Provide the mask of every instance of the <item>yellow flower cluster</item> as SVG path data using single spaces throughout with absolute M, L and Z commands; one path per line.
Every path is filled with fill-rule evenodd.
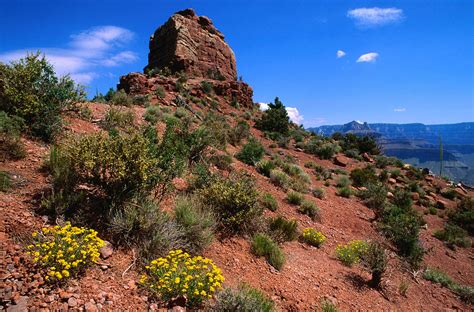
M 32 257 L 32 261 L 45 270 L 45 279 L 51 281 L 56 281 L 75 276 L 82 270 L 98 260 L 100 255 L 99 250 L 104 244 L 103 240 L 97 237 L 97 232 L 93 230 L 82 227 L 81 228 L 72 226 L 68 221 L 63 227 L 57 226 L 44 228 L 39 232 L 32 232 L 33 244 L 28 246 L 28 252 Z
M 356 263 L 360 260 L 361 255 L 367 250 L 368 246 L 367 242 L 363 240 L 353 240 L 345 245 L 338 245 L 336 248 L 336 255 L 338 259 L 346 265 L 350 266 Z
M 320 232 L 313 228 L 305 228 L 303 231 L 302 236 L 303 240 L 307 243 L 311 245 L 316 247 L 320 247 L 326 240 L 326 237 Z
M 167 256 L 153 260 L 146 268 L 146 274 L 141 276 L 140 283 L 159 296 L 162 300 L 167 301 L 179 295 L 186 295 L 188 307 L 201 303 L 204 299 L 211 298 L 214 292 L 221 287 L 224 278 L 219 268 L 210 259 L 200 256 L 191 257 L 189 254 L 179 250 L 169 251 Z

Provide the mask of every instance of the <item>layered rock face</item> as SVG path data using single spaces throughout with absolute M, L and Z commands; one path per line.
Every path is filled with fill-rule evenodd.
M 191 77 L 198 77 L 222 80 L 236 80 L 237 71 L 234 53 L 224 40 L 224 36 L 215 28 L 211 20 L 204 16 L 197 16 L 193 9 L 187 9 L 176 13 L 170 17 L 166 23 L 157 29 L 150 39 L 149 47 L 148 64 L 145 68 L 145 72 L 153 69 L 162 70 L 166 68 L 173 73 L 183 72 L 187 74 Z

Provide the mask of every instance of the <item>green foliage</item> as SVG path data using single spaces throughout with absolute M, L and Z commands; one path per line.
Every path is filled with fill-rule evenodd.
M 337 143 L 331 142 L 326 142 L 323 140 L 319 138 L 315 137 L 315 138 L 310 139 L 308 143 L 304 146 L 304 151 L 307 153 L 312 154 L 317 156 L 321 159 L 331 159 L 336 153 L 340 151 L 340 147 Z
M 308 244 L 318 248 L 326 241 L 326 237 L 320 232 L 313 228 L 306 228 L 303 230 L 302 237 L 301 235 L 302 240 Z
M 324 299 L 322 300 L 321 301 L 320 306 L 321 312 L 337 312 L 339 311 L 337 307 L 331 301 Z
M 265 176 L 270 177 L 270 174 L 272 170 L 276 168 L 276 166 L 274 162 L 270 160 L 262 160 L 258 162 L 257 162 L 255 166 L 257 171 L 258 172 Z
M 376 242 L 369 242 L 366 249 L 361 253 L 361 264 L 371 273 L 372 277 L 370 281 L 369 280 L 369 285 L 375 288 L 379 288 L 380 286 L 382 277 L 387 267 L 387 258 L 386 254 L 385 249 L 380 243 Z
M 343 264 L 347 266 L 351 266 L 359 262 L 362 255 L 364 254 L 368 247 L 368 242 L 361 240 L 353 240 L 345 245 L 337 245 L 335 252 L 337 257 Z
M 377 218 L 381 216 L 386 205 L 387 191 L 386 187 L 380 183 L 371 183 L 367 185 L 367 190 L 360 192 L 360 195 L 366 205 L 370 208 L 374 210 Z
M 157 98 L 161 99 L 165 98 L 166 94 L 164 88 L 161 86 L 157 86 L 155 91 L 154 93 Z
M 312 192 L 315 197 L 319 199 L 324 199 L 325 195 L 325 192 L 324 188 L 315 188 Z
M 212 134 L 211 137 L 210 145 L 215 147 L 219 149 L 225 150 L 227 144 L 229 140 L 229 134 L 230 128 L 226 120 L 223 116 L 212 113 L 209 113 L 206 117 L 203 122 L 203 127 L 206 128 L 209 133 Z
M 440 194 L 444 197 L 448 199 L 453 200 L 456 198 L 457 194 L 454 188 L 447 188 L 442 190 L 441 190 Z
M 127 106 L 131 106 L 133 103 L 133 98 L 127 94 L 124 90 L 119 90 L 113 94 L 110 100 L 111 105 Z
M 202 81 L 201 84 L 201 89 L 205 94 L 210 95 L 213 91 L 214 87 L 212 83 L 208 81 Z
M 106 113 L 103 120 L 101 122 L 102 127 L 106 130 L 119 129 L 125 129 L 129 127 L 134 127 L 134 115 L 132 111 L 127 109 L 128 110 L 120 109 L 122 108 L 111 107 Z
M 150 105 L 150 99 L 148 95 L 136 95 L 132 97 L 132 102 L 134 105 L 138 105 L 146 107 Z
M 82 88 L 74 83 L 74 81 L 68 76 L 58 78 L 55 73 L 52 65 L 38 52 L 35 54 L 29 54 L 24 58 L 9 64 L 0 64 L 0 111 L 4 111 L 12 116 L 17 116 L 23 119 L 32 135 L 36 136 L 44 140 L 49 141 L 55 137 L 62 128 L 63 121 L 61 115 L 62 112 L 76 109 L 76 103 L 85 100 L 85 94 Z
M 394 191 L 393 204 L 396 206 L 404 210 L 410 210 L 412 206 L 412 198 L 410 192 L 400 188 L 398 188 Z
M 299 205 L 303 202 L 304 198 L 304 197 L 301 193 L 294 191 L 289 191 L 286 198 L 287 202 L 293 205 Z
M 350 185 L 350 181 L 348 177 L 344 176 L 343 176 L 339 178 L 336 183 L 336 186 L 340 188 L 347 187 Z
M 229 129 L 229 133 L 228 134 L 230 143 L 235 146 L 239 144 L 242 140 L 247 139 L 250 135 L 250 127 L 248 123 L 244 121 L 240 120 L 234 128 Z
M 263 211 L 259 208 L 257 194 L 255 187 L 255 181 L 251 178 L 243 174 L 233 174 L 226 178 L 222 177 L 218 177 L 211 181 L 207 187 L 201 189 L 197 192 L 202 202 L 211 208 L 219 222 L 222 230 L 233 232 L 240 232 L 246 229 L 251 224 L 253 220 L 261 216 Z
M 17 160 L 26 157 L 26 151 L 23 144 L 20 139 L 21 132 L 24 127 L 24 122 L 20 117 L 14 116 L 9 116 L 6 112 L 0 111 L 0 161 L 4 161 L 9 159 L 13 160 Z
M 449 289 L 453 292 L 460 296 L 462 300 L 466 301 L 467 303 L 474 304 L 474 288 L 469 286 L 464 286 L 457 283 L 450 277 L 445 273 L 437 269 L 428 268 L 423 272 L 423 277 L 427 280 L 437 283 Z
M 162 112 L 158 106 L 149 106 L 146 111 L 143 117 L 145 121 L 146 121 L 153 125 L 157 123 L 162 117 L 163 116 Z
M 264 256 L 267 260 L 275 269 L 280 270 L 283 266 L 285 262 L 285 257 L 283 252 L 277 244 L 270 237 L 265 234 L 255 234 L 252 240 L 252 251 L 258 256 Z
M 282 188 L 286 190 L 290 187 L 291 178 L 285 173 L 282 171 L 278 169 L 274 169 L 270 171 L 270 179 L 273 184 Z
M 210 305 L 209 310 L 211 312 L 270 312 L 275 311 L 275 305 L 273 301 L 266 296 L 261 291 L 246 285 L 241 285 L 238 289 L 227 288 L 217 294 L 214 302 Z
M 270 231 L 270 235 L 272 236 L 275 241 L 280 242 L 290 241 L 295 240 L 298 235 L 297 230 L 297 220 L 288 220 L 281 216 L 277 216 L 276 218 L 270 219 L 269 227 Z
M 263 145 L 255 139 L 251 138 L 242 148 L 236 155 L 236 158 L 245 163 L 249 165 L 254 165 L 259 161 L 261 160 L 265 152 Z
M 350 198 L 352 196 L 353 192 L 351 188 L 347 186 L 346 187 L 338 188 L 337 195 L 346 198 Z
M 263 114 L 261 119 L 257 121 L 255 125 L 258 130 L 265 131 L 274 132 L 279 133 L 284 135 L 288 134 L 289 130 L 290 121 L 285 107 L 278 97 L 276 97 L 274 103 L 269 103 L 269 108 Z
M 316 169 L 318 166 L 315 162 L 311 161 L 308 161 L 304 163 L 304 167 L 307 168 L 312 169 Z
M 457 203 L 457 208 L 450 212 L 448 215 L 450 222 L 459 226 L 467 231 L 468 231 L 469 235 L 474 235 L 474 198 L 466 197 Z
M 378 179 L 375 169 L 373 166 L 368 165 L 364 168 L 357 168 L 351 171 L 350 176 L 353 182 L 353 185 L 357 187 L 364 186 L 370 183 L 375 183 Z
M 222 170 L 230 171 L 232 170 L 232 166 L 231 165 L 233 161 L 233 159 L 230 155 L 224 154 L 215 154 L 209 157 L 209 162 L 214 165 L 219 169 Z
M 435 231 L 434 236 L 440 240 L 445 241 L 452 249 L 455 246 L 464 247 L 466 248 L 471 246 L 471 242 L 469 238 L 467 238 L 468 234 L 466 230 L 454 224 L 447 223 L 444 225 L 444 229 Z
M 11 188 L 12 184 L 11 178 L 9 173 L 5 171 L 0 171 L 0 191 L 5 192 L 6 192 Z
M 216 225 L 216 222 L 213 215 L 200 204 L 198 199 L 191 197 L 178 197 L 176 201 L 174 213 L 177 224 L 182 227 L 189 246 L 187 250 L 194 254 L 200 254 L 206 247 L 210 245 L 213 239 L 214 235 L 213 231 Z
M 174 115 L 176 117 L 180 119 L 181 119 L 189 115 L 187 110 L 186 109 L 182 107 L 178 107 L 175 112 Z
M 374 137 L 370 136 L 358 136 L 354 134 L 350 133 L 343 135 L 339 133 L 333 135 L 333 138 L 339 141 L 339 143 L 344 151 L 355 150 L 359 151 L 359 154 L 367 153 L 373 155 L 377 155 L 381 152 L 379 147 Z
M 263 207 L 268 209 L 271 211 L 276 211 L 278 208 L 278 203 L 276 199 L 269 193 L 265 193 L 261 198 L 261 200 L 260 200 Z
M 299 208 L 298 209 L 299 212 L 308 216 L 314 221 L 320 218 L 319 213 L 320 215 L 320 210 L 314 202 L 306 200 L 303 200 Z

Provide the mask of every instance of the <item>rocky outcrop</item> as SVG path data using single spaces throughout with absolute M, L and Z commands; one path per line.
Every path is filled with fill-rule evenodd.
M 172 73 L 184 72 L 190 77 L 199 77 L 220 80 L 236 80 L 236 65 L 234 53 L 224 40 L 224 36 L 215 28 L 212 22 L 208 17 L 202 16 L 197 16 L 193 9 L 187 9 L 176 13 L 163 25 L 157 29 L 150 39 L 149 47 L 148 64 L 145 68 L 145 72 L 155 69 L 158 70 L 168 70 Z

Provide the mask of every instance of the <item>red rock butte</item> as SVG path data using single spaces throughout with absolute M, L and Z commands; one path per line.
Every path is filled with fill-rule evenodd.
M 225 41 L 222 33 L 216 29 L 212 22 L 208 17 L 202 16 L 197 16 L 193 9 L 188 9 L 178 12 L 169 18 L 167 22 L 158 28 L 151 37 L 149 44 L 148 64 L 144 69 L 145 72 L 152 70 L 163 70 L 167 69 L 174 73 L 184 72 L 190 76 L 222 80 L 236 80 L 237 75 L 235 57 L 233 51 Z

